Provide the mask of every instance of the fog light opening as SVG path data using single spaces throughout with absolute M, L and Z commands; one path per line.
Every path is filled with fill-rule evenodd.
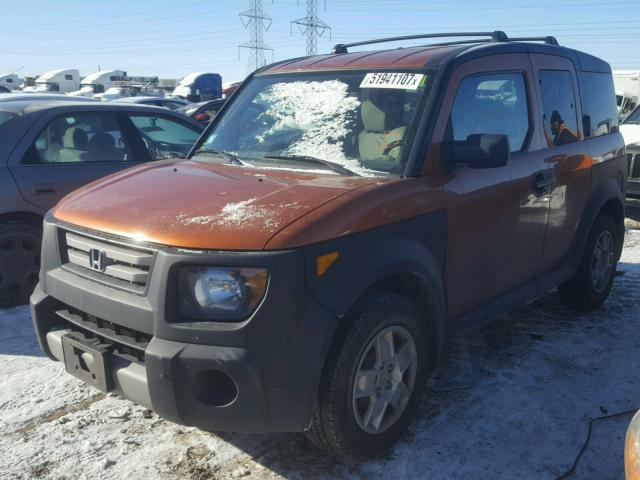
M 224 372 L 216 370 L 203 370 L 196 374 L 193 380 L 192 387 L 193 396 L 202 403 L 218 407 L 229 405 L 236 399 L 238 393 L 238 389 L 234 380 Z

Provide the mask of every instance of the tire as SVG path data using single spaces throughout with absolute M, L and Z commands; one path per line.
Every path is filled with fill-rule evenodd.
M 38 281 L 40 266 L 41 229 L 33 225 L 18 223 L 8 223 L 0 225 L 0 307 L 10 307 L 28 303 L 29 297 Z
M 595 309 L 601 306 L 609 294 L 615 275 L 617 263 L 617 253 L 620 240 L 617 227 L 613 219 L 609 214 L 601 213 L 596 219 L 590 233 L 578 268 L 573 278 L 558 287 L 558 292 L 562 301 L 570 307 L 586 311 Z
M 420 313 L 410 301 L 399 294 L 383 291 L 367 297 L 351 318 L 345 320 L 349 326 L 347 330 L 339 333 L 330 351 L 323 373 L 310 427 L 306 434 L 315 445 L 342 460 L 350 461 L 377 456 L 389 449 L 404 432 L 425 390 L 427 377 L 430 370 L 430 353 Z M 382 354 L 378 355 L 379 352 L 395 352 L 399 357 L 389 357 Z M 396 401 L 382 407 L 383 403 L 392 399 Z M 383 415 L 367 415 L 375 410 Z M 360 382 L 355 382 L 357 371 Z

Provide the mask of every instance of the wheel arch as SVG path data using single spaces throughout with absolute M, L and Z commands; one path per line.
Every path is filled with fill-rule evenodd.
M 0 225 L 8 223 L 23 223 L 35 226 L 41 229 L 44 216 L 40 214 L 32 212 L 24 211 L 18 211 L 12 212 L 0 213 Z
M 612 216 L 618 229 L 619 239 L 619 244 L 617 247 L 617 257 L 619 258 L 621 254 L 623 245 L 625 212 L 624 207 L 624 198 L 621 191 L 619 183 L 613 178 L 608 178 L 601 182 L 591 195 L 585 208 L 574 238 L 570 251 L 569 262 L 570 266 L 574 269 L 579 265 L 589 235 L 597 217 L 604 212 Z

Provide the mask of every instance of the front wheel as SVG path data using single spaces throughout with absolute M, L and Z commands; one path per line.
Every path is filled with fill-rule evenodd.
M 596 219 L 593 226 L 586 244 L 581 261 L 573 278 L 558 287 L 559 296 L 569 306 L 583 310 L 589 310 L 597 308 L 605 301 L 611 289 L 616 270 L 618 245 L 621 240 L 615 222 L 609 214 L 601 213 Z
M 342 459 L 351 460 L 376 456 L 388 449 L 405 430 L 424 391 L 429 367 L 429 351 L 420 313 L 409 300 L 402 296 L 391 292 L 378 292 L 375 296 L 371 296 L 355 316 L 346 332 L 342 332 L 330 352 L 322 379 L 310 429 L 307 433 L 312 442 L 326 451 Z
M 10 223 L 0 225 L 0 307 L 9 307 L 28 303 L 29 297 L 37 284 L 40 264 L 41 232 L 39 228 L 28 224 Z

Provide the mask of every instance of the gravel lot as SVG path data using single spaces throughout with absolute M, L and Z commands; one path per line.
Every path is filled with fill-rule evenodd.
M 67 375 L 62 365 L 43 358 L 36 341 L 26 306 L 0 312 L 0 479 L 61 479 L 130 478 L 141 479 L 312 478 L 544 479 L 555 479 L 571 466 L 585 439 L 590 418 L 640 407 L 640 327 L 640 293 L 640 230 L 629 229 L 617 279 L 610 298 L 599 312 L 578 315 L 560 305 L 554 293 L 474 333 L 455 339 L 438 371 L 409 433 L 385 459 L 354 465 L 341 465 L 315 451 L 302 435 L 265 435 L 213 434 L 172 424 L 143 409 L 113 395 L 104 395 Z M 625 432 L 629 415 L 596 423 L 591 441 L 571 479 L 624 479 L 622 457 Z

